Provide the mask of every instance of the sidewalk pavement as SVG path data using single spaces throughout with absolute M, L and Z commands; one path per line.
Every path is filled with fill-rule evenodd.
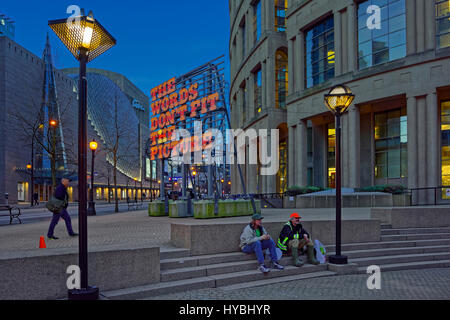
M 170 246 L 170 223 L 181 223 L 185 222 L 202 224 L 233 223 L 242 223 L 244 227 L 250 220 L 249 216 L 207 220 L 201 220 L 192 218 L 178 219 L 172 219 L 168 217 L 149 217 L 147 210 L 141 210 L 88 217 L 88 241 L 89 249 L 99 249 L 119 245 L 125 245 L 129 247 L 146 247 L 159 246 L 165 248 Z M 55 230 L 55 235 L 59 240 L 50 240 L 46 238 L 47 233 L 51 218 L 51 213 L 46 217 L 36 222 L 29 222 L 25 220 L 22 226 L 16 222 L 12 225 L 4 224 L 0 225 L 0 258 L 21 256 L 35 253 L 44 250 L 48 253 L 53 250 L 72 249 L 78 249 L 78 238 L 72 238 L 68 236 L 64 220 L 60 220 Z M 333 209 L 307 209 L 298 211 L 302 216 L 304 221 L 311 220 L 323 220 L 334 219 Z M 279 221 L 288 221 L 290 214 L 295 211 L 289 209 L 263 209 L 264 222 Z M 343 219 L 369 219 L 370 209 L 343 209 Z M 78 227 L 78 220 L 76 207 L 71 206 L 68 211 L 71 216 L 73 228 L 77 233 Z M 39 249 L 39 240 L 41 236 L 45 237 L 47 249 Z
M 262 286 L 229 290 L 225 288 L 214 288 L 189 291 L 151 297 L 143 300 L 243 300 L 263 301 L 268 300 L 394 300 L 450 300 L 450 268 L 411 270 L 381 272 L 381 290 L 369 290 L 366 285 L 370 275 L 366 274 L 345 275 L 319 278 L 305 279 Z

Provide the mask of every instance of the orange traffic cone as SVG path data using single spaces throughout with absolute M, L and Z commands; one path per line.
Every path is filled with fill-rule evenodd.
M 39 248 L 42 249 L 46 248 L 46 244 L 43 236 L 41 236 L 40 239 L 40 243 Z

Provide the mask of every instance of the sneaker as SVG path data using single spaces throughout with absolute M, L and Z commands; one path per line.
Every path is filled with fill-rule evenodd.
M 57 240 L 60 239 L 54 236 L 49 236 L 46 238 L 50 239 Z
M 277 262 L 272 262 L 272 264 L 274 268 L 274 269 L 283 270 L 284 270 L 284 266 L 281 265 Z
M 69 237 L 76 237 L 80 235 L 78 233 L 74 233 L 69 235 L 71 236 Z
M 263 273 L 269 273 L 270 271 L 270 269 L 269 269 L 264 265 L 263 264 L 259 266 L 259 270 Z

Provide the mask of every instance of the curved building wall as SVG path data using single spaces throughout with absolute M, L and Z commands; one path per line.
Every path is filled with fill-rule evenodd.
M 112 80 L 103 75 L 92 73 L 87 73 L 88 89 L 88 119 L 104 147 L 106 154 L 106 159 L 112 166 L 114 162 L 112 152 L 106 152 L 115 148 L 117 136 L 120 136 L 117 154 L 119 156 L 118 163 L 118 170 L 129 178 L 135 178 L 140 179 L 140 169 L 138 141 L 138 132 L 139 120 L 135 113 L 129 98 L 125 94 Z M 71 75 L 76 81 L 78 84 L 78 75 Z
M 275 129 L 287 121 L 285 105 L 277 103 L 276 82 L 277 50 L 282 50 L 287 54 L 287 44 L 285 32 L 280 27 L 276 28 L 276 9 L 274 0 L 262 0 L 258 1 L 244 0 L 231 0 L 230 5 L 230 50 L 231 74 L 230 100 L 232 129 Z M 258 173 L 260 169 L 257 165 L 242 165 L 242 170 L 248 193 L 262 193 L 277 192 L 277 175 L 261 177 Z M 243 193 L 236 165 L 232 167 L 232 193 Z M 287 78 L 288 70 L 284 70 L 280 79 Z M 248 158 L 248 143 L 246 149 L 246 158 Z
M 313 1 L 291 1 L 287 14 L 287 36 L 289 51 L 289 62 L 293 69 L 290 86 L 291 90 L 287 100 L 289 135 L 289 185 L 333 187 L 333 148 L 334 118 L 323 103 L 324 96 L 334 85 L 343 83 L 349 86 L 356 96 L 353 106 L 343 118 L 342 131 L 343 186 L 355 188 L 381 184 L 401 184 L 409 188 L 438 187 L 449 182 L 445 175 L 448 170 L 448 153 L 445 148 L 448 134 L 443 105 L 450 96 L 448 88 L 450 84 L 450 43 L 446 35 L 449 31 L 440 22 L 443 18 L 448 19 L 448 5 L 442 1 L 426 0 L 344 1 L 317 0 Z M 369 5 L 379 5 L 381 21 L 379 30 L 373 25 L 372 14 L 367 12 Z M 334 74 L 330 77 L 321 74 L 328 72 L 327 64 L 333 64 Z M 315 67 L 313 57 L 324 59 L 323 67 Z M 321 28 L 320 25 L 332 18 L 331 28 Z M 427 198 L 435 197 L 432 190 Z
M 336 84 L 347 84 L 356 95 L 355 101 L 342 120 L 342 138 L 343 186 L 353 188 L 384 184 L 401 184 L 409 188 L 436 187 L 450 184 L 450 140 L 447 105 L 450 98 L 450 29 L 445 23 L 450 16 L 448 2 L 439 0 L 339 0 L 289 0 L 285 18 L 285 32 L 275 28 L 277 12 L 275 1 L 262 1 L 262 32 L 257 42 L 254 37 L 254 0 L 230 0 L 231 115 L 233 128 L 281 128 L 287 123 L 288 185 L 335 187 L 335 131 L 334 118 L 323 103 L 324 95 Z M 276 53 L 281 48 L 288 56 L 288 95 L 286 99 L 286 110 L 276 109 Z M 255 113 L 253 74 L 262 68 L 262 111 Z M 257 192 L 273 192 L 278 178 L 264 177 L 263 189 Z M 247 179 L 259 171 L 245 165 L 244 175 Z M 241 192 L 235 169 L 233 192 Z M 378 27 L 373 15 L 379 13 L 381 23 Z M 254 191 L 251 179 L 247 181 L 249 191 Z M 379 10 L 367 11 L 374 4 Z M 432 198 L 435 194 L 431 193 L 424 198 Z

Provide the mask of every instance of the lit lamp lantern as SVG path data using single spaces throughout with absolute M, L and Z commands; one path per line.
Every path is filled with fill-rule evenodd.
M 329 262 L 333 264 L 347 264 L 349 259 L 341 254 L 341 222 L 342 218 L 341 195 L 341 161 L 340 157 L 341 147 L 341 115 L 346 112 L 353 101 L 355 97 L 347 86 L 341 85 L 337 85 L 331 89 L 329 93 L 325 97 L 325 104 L 330 111 L 335 115 L 336 121 L 336 154 L 335 158 L 336 162 L 336 246 L 335 255 L 329 257 Z
M 80 62 L 79 79 L 79 108 L 78 141 L 78 180 L 79 214 L 79 265 L 81 272 L 81 290 L 75 289 L 69 290 L 68 295 L 69 299 L 79 300 L 98 299 L 99 295 L 99 289 L 95 287 L 88 287 L 88 261 L 87 238 L 87 161 L 87 89 L 86 64 L 99 56 L 114 46 L 116 41 L 93 16 L 91 11 L 88 16 L 84 15 L 67 19 L 49 21 L 49 26 L 72 54 Z
M 94 140 L 89 143 L 90 150 L 92 151 L 91 164 L 91 186 L 89 194 L 89 203 L 87 213 L 88 216 L 95 216 L 96 214 L 94 198 L 94 179 L 95 173 L 94 175 L 95 157 L 96 151 L 98 148 L 98 143 Z

